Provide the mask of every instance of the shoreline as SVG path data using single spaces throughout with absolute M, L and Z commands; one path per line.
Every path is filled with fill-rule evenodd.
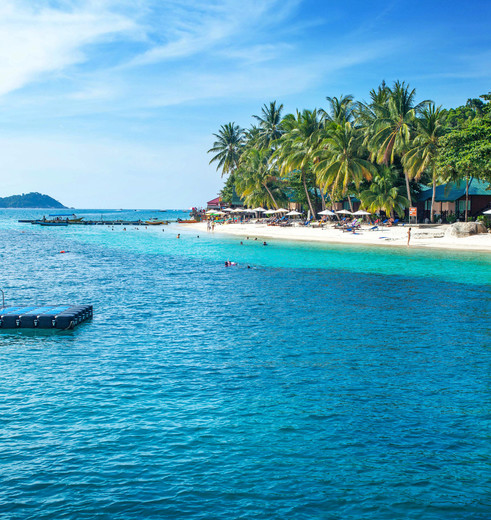
M 234 236 L 305 242 L 362 245 L 407 248 L 407 231 L 409 226 L 398 226 L 372 231 L 368 227 L 364 227 L 355 233 L 344 232 L 331 226 L 324 228 L 290 227 L 269 226 L 262 224 L 249 223 L 247 224 L 232 224 L 216 225 L 213 233 Z M 445 236 L 445 232 L 449 225 L 441 225 L 428 229 L 412 226 L 412 234 L 409 248 L 439 249 L 491 253 L 491 233 L 484 233 L 461 238 Z M 194 229 L 206 233 L 207 229 L 206 222 L 183 224 L 181 229 Z

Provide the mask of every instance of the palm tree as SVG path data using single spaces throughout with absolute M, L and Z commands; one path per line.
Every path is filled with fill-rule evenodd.
M 222 169 L 222 176 L 226 174 L 232 174 L 237 168 L 240 155 L 244 142 L 244 130 L 233 122 L 221 126 L 218 134 L 213 134 L 217 139 L 208 153 L 215 153 L 209 163 L 217 162 L 217 170 Z
M 239 196 L 244 197 L 245 203 L 249 205 L 265 204 L 269 206 L 273 205 L 275 209 L 279 209 L 277 197 L 284 201 L 285 197 L 278 182 L 277 177 L 269 162 L 271 152 L 264 148 L 251 147 L 242 154 L 239 164 L 235 187 Z
M 271 143 L 280 138 L 283 133 L 282 122 L 282 118 L 281 114 L 283 109 L 283 104 L 277 106 L 275 100 L 268 105 L 264 104 L 262 108 L 262 112 L 261 116 L 253 115 L 253 116 L 259 123 L 258 142 L 261 147 L 269 147 Z
M 377 119 L 388 116 L 388 102 L 391 90 L 386 84 L 384 80 L 376 90 L 372 89 L 369 94 L 370 98 L 370 103 L 361 102 L 357 102 L 353 111 L 356 121 L 356 125 L 363 129 L 365 137 L 365 145 L 369 145 L 373 137 L 374 126 Z
M 445 133 L 444 123 L 445 119 L 445 114 L 441 107 L 436 107 L 433 102 L 422 110 L 420 117 L 416 119 L 416 135 L 408 152 L 404 155 L 403 162 L 405 168 L 412 177 L 418 179 L 425 170 L 431 173 L 432 181 L 431 222 L 434 222 L 434 208 L 437 177 L 438 177 L 435 163 L 439 154 L 439 140 Z
M 415 104 L 416 89 L 412 89 L 403 82 L 396 81 L 390 91 L 386 106 L 379 107 L 377 115 L 373 125 L 373 136 L 371 140 L 371 144 L 375 150 L 378 163 L 386 165 L 394 163 L 395 154 L 402 158 L 408 147 L 411 137 L 411 133 L 415 117 L 431 102 L 427 100 Z M 407 196 L 410 206 L 412 203 L 408 173 L 404 171 L 407 192 Z
M 317 162 L 314 169 L 321 185 L 329 186 L 343 194 L 347 194 L 351 210 L 353 210 L 349 190 L 350 185 L 353 184 L 358 188 L 363 179 L 371 180 L 372 174 L 376 172 L 376 167 L 369 161 L 363 158 L 363 135 L 361 130 L 355 127 L 350 122 L 346 122 L 332 127 L 328 135 L 323 141 L 316 154 Z
M 390 166 L 383 166 L 379 167 L 379 171 L 370 185 L 370 188 L 361 192 L 360 197 L 363 206 L 369 211 L 374 213 L 383 210 L 389 216 L 395 212 L 400 216 L 404 215 L 404 210 L 409 201 L 399 193 L 399 189 L 394 185 L 397 180 L 397 174 Z
M 320 140 L 323 124 L 316 109 L 312 111 L 306 110 L 286 115 L 282 124 L 285 132 L 278 142 L 279 147 L 273 155 L 272 159 L 278 166 L 280 174 L 284 176 L 293 175 L 300 175 L 309 208 L 312 215 L 316 215 L 313 207 L 307 183 L 307 172 L 312 169 L 313 159 L 313 155 Z
M 328 112 L 320 109 L 320 113 L 324 121 L 341 124 L 345 122 L 352 122 L 353 118 L 353 112 L 354 108 L 353 99 L 354 99 L 352 95 L 345 96 L 341 95 L 339 98 L 335 97 L 326 97 L 330 107 Z

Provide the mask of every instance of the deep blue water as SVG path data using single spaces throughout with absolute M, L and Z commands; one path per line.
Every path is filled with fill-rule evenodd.
M 194 519 L 487 519 L 491 516 L 489 439 L 490 417 L 490 255 L 270 242 L 266 248 L 250 240 L 241 247 L 237 238 L 200 235 L 176 224 L 162 229 L 44 228 L 16 223 L 16 219 L 40 212 L 0 211 L 0 286 L 6 289 L 7 303 L 93 303 L 96 317 L 72 332 L 0 332 L 0 519 L 133 519 L 137 518 Z M 224 259 L 238 260 L 240 267 L 224 268 Z

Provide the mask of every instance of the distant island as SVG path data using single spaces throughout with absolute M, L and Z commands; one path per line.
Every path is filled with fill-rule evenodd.
M 19 195 L 14 195 L 6 197 L 0 197 L 0 208 L 31 208 L 52 209 L 50 208 L 62 209 L 67 208 L 63 204 L 49 196 L 36 192 Z

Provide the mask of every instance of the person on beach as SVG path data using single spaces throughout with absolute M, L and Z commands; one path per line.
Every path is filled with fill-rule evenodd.
M 215 224 L 214 220 L 213 222 L 212 220 L 211 227 L 212 232 L 214 232 Z
M 407 242 L 407 246 L 411 245 L 410 244 L 411 234 L 411 228 L 409 228 L 407 232 L 407 238 L 408 236 Z

